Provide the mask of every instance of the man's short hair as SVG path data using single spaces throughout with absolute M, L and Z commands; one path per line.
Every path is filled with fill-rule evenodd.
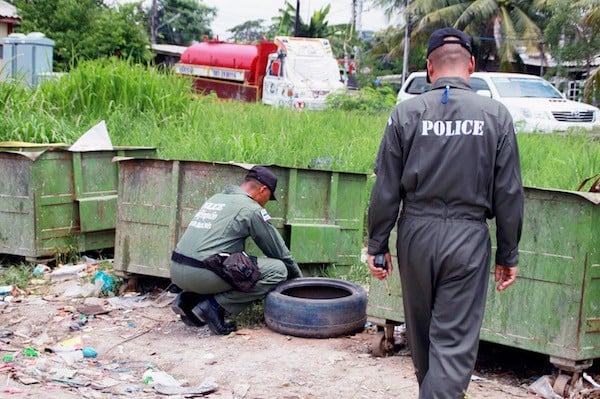
M 459 44 L 468 51 L 471 56 L 473 54 L 471 37 L 462 31 L 451 27 L 447 27 L 436 30 L 432 33 L 429 39 L 427 51 L 427 59 L 434 50 L 447 44 Z M 455 39 L 445 39 L 449 37 L 453 37 Z

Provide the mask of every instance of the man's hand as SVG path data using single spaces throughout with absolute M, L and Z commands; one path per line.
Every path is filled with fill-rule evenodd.
M 369 254 L 367 258 L 367 262 L 372 276 L 380 280 L 384 279 L 391 274 L 393 268 L 391 259 L 391 255 L 389 252 L 385 254 L 386 269 L 376 267 L 374 263 L 375 259 L 375 255 Z
M 504 266 L 496 264 L 495 269 L 495 281 L 498 282 L 497 289 L 500 293 L 513 284 L 516 279 L 518 270 L 518 266 L 510 267 Z

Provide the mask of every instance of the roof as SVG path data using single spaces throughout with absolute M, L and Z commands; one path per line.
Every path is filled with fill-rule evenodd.
M 2 0 L 0 0 L 0 17 L 9 18 L 20 19 L 20 17 L 17 12 L 17 8 L 14 6 Z
M 187 47 L 186 46 L 182 46 L 165 44 L 152 44 L 151 46 L 152 50 L 156 52 L 156 53 L 175 56 L 181 56 L 181 55 Z

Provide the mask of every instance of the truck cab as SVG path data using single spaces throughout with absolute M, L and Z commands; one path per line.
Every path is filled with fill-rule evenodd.
M 277 52 L 269 55 L 263 83 L 262 100 L 264 104 L 290 107 L 300 109 L 322 109 L 326 107 L 325 99 L 329 94 L 344 88 L 340 75 L 337 61 L 334 57 L 328 40 L 319 38 L 275 37 L 275 43 L 278 48 Z

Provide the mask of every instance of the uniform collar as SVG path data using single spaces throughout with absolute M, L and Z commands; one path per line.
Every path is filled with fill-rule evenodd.
M 432 86 L 432 90 L 441 88 L 445 88 L 447 86 L 454 88 L 464 89 L 471 90 L 471 87 L 468 82 L 467 82 L 461 78 L 457 77 L 443 77 L 436 80 Z
M 249 194 L 238 185 L 230 184 L 228 184 L 224 187 L 223 192 L 225 194 L 234 194 L 247 196 L 249 198 L 254 200 Z

